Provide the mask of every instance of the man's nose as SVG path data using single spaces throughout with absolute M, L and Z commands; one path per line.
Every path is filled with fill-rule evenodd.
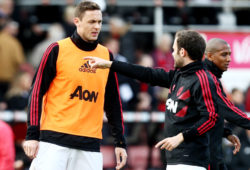
M 94 28 L 99 29 L 101 28 L 101 24 L 100 23 L 96 23 L 94 27 Z

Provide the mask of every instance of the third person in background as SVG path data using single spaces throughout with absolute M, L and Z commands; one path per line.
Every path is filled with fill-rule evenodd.
M 235 147 L 234 152 L 235 155 L 240 149 L 241 145 L 239 140 L 237 136 L 233 135 L 231 129 L 224 126 L 224 118 L 230 122 L 244 128 L 250 129 L 250 121 L 246 114 L 233 105 L 227 98 L 222 86 L 220 79 L 222 76 L 223 72 L 227 71 L 229 64 L 231 60 L 231 49 L 229 44 L 225 41 L 221 39 L 217 38 L 213 38 L 207 42 L 205 53 L 206 58 L 204 62 L 207 68 L 211 74 L 216 84 L 217 92 L 219 97 L 217 102 L 219 107 L 218 108 L 218 114 L 220 115 L 216 124 L 214 128 L 210 132 L 210 170 L 226 170 L 227 168 L 224 162 L 222 148 L 222 137 L 226 137 Z M 224 127 L 224 131 L 223 128 Z

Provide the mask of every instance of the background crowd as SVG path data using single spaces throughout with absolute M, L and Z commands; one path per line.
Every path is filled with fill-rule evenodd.
M 0 114 L 4 114 L 8 111 L 26 111 L 28 99 L 28 94 L 35 71 L 39 64 L 44 51 L 50 44 L 67 36 L 71 36 L 75 29 L 73 22 L 74 12 L 74 5 L 78 1 L 70 0 L 66 0 L 61 4 L 51 0 L 38 0 L 33 4 L 26 4 L 21 0 L 0 0 Z M 119 5 L 119 0 L 95 0 L 103 9 L 103 23 L 104 27 L 99 40 L 112 51 L 116 60 L 139 64 L 144 66 L 153 67 L 162 67 L 168 70 L 173 69 L 172 47 L 174 31 L 170 32 L 165 32 L 157 39 L 154 38 L 153 32 L 136 32 L 131 29 L 131 25 L 150 25 L 154 24 L 154 9 L 162 5 L 165 0 L 154 0 L 154 6 L 127 6 Z M 163 124 L 159 122 L 125 122 L 125 132 L 128 144 L 128 162 L 127 169 L 164 169 L 164 154 L 154 148 L 156 142 L 163 138 Z M 168 93 L 168 89 L 156 87 L 152 87 L 144 83 L 119 75 L 118 76 L 120 92 L 124 112 L 131 112 L 135 114 L 142 112 L 164 112 L 166 98 Z M 188 0 L 177 0 L 172 1 L 174 5 L 170 7 L 164 6 L 162 8 L 164 15 L 164 24 L 171 25 L 180 25 L 185 27 L 191 24 L 203 25 L 218 25 L 220 21 L 217 16 L 223 10 L 222 7 L 211 8 L 207 7 L 188 7 Z M 0 125 L 0 148 L 9 147 L 9 156 L 16 160 L 14 165 L 16 170 L 23 170 L 29 168 L 31 160 L 25 156 L 21 146 L 26 134 L 26 124 L 22 121 L 8 121 L 7 124 Z M 250 131 L 239 128 L 231 125 L 234 134 L 238 135 L 241 140 L 242 147 L 240 152 L 234 157 L 232 153 L 233 148 L 225 139 L 224 144 L 225 159 L 228 166 L 229 170 L 250 170 Z M 233 103 L 243 111 L 250 112 L 250 84 L 246 91 L 236 88 L 228 91 L 228 95 Z M 250 20 L 244 16 L 250 16 L 250 8 L 235 8 L 232 13 L 236 19 L 236 25 L 246 25 L 250 26 Z M 111 146 L 113 141 L 109 135 L 108 129 L 104 123 L 103 134 L 104 138 L 103 143 L 103 152 L 113 154 Z M 104 164 L 106 169 L 111 168 L 114 164 L 115 160 L 111 158 L 105 160 Z M 219 0 L 200 0 L 200 3 L 211 3 L 221 1 Z M 2 144 L 9 137 L 13 143 L 8 146 Z M 5 129 L 9 127 L 12 127 L 9 131 Z M 193 2 L 199 2 L 199 0 L 193 0 Z M 0 159 L 4 159 L 1 154 Z

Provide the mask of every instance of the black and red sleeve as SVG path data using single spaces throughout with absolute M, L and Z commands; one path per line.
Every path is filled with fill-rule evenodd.
M 215 86 L 211 77 L 208 77 L 207 73 L 203 70 L 199 70 L 201 71 L 196 72 L 198 79 L 197 83 L 194 86 L 192 94 L 194 97 L 194 101 L 196 105 L 198 111 L 200 115 L 200 118 L 198 122 L 190 128 L 183 132 L 184 140 L 188 141 L 193 139 L 195 136 L 199 136 L 202 135 L 210 130 L 214 127 L 217 120 L 218 115 L 217 112 L 217 106 L 216 102 L 217 98 L 215 91 L 216 90 Z
M 113 61 L 112 65 L 111 66 L 111 70 L 119 73 L 125 76 L 142 81 L 143 82 L 148 83 L 152 86 L 157 86 L 169 88 L 173 79 L 176 70 L 171 70 L 168 72 L 167 72 L 162 68 L 154 68 L 141 66 L 136 64 L 132 64 L 124 62 L 118 61 Z
M 58 54 L 59 48 L 58 43 L 52 43 L 46 50 L 43 55 L 33 80 L 32 85 L 30 92 L 28 104 L 28 111 L 27 124 L 28 128 L 27 131 L 26 140 L 39 140 L 40 128 L 40 120 L 42 109 L 42 104 L 43 96 L 47 91 L 50 85 L 56 74 L 56 62 Z
M 250 129 L 250 117 L 249 117 L 243 112 L 234 105 L 226 96 L 226 95 L 223 90 L 220 82 L 216 77 L 216 76 L 211 73 L 210 73 L 216 85 L 216 90 L 219 97 L 218 102 L 218 114 L 223 116 L 226 120 L 241 127 L 246 129 Z
M 126 148 L 126 142 L 124 136 L 124 126 L 123 117 L 122 106 L 119 92 L 119 88 L 117 76 L 116 72 L 110 71 L 109 74 L 107 83 L 106 88 L 105 94 L 104 109 L 106 113 L 106 118 L 107 116 L 109 126 L 111 130 L 111 135 L 114 137 L 115 141 L 115 146 L 120 147 Z M 113 60 L 113 56 L 111 52 L 110 55 L 110 60 Z

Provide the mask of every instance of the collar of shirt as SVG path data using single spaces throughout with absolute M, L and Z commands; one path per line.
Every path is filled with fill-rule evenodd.
M 179 70 L 182 75 L 183 76 L 187 76 L 194 73 L 199 70 L 204 69 L 203 66 L 202 62 L 200 61 L 196 61 L 194 62 L 193 62 L 181 68 L 179 69 L 181 70 Z
M 214 63 L 207 59 L 205 59 L 204 62 L 208 70 L 212 72 L 217 78 L 221 78 L 222 77 L 223 71 L 218 68 Z
M 87 42 L 82 39 L 76 31 L 75 31 L 71 37 L 71 39 L 77 47 L 84 51 L 90 51 L 94 50 L 97 46 L 98 45 L 98 41 L 95 41 L 92 43 Z

